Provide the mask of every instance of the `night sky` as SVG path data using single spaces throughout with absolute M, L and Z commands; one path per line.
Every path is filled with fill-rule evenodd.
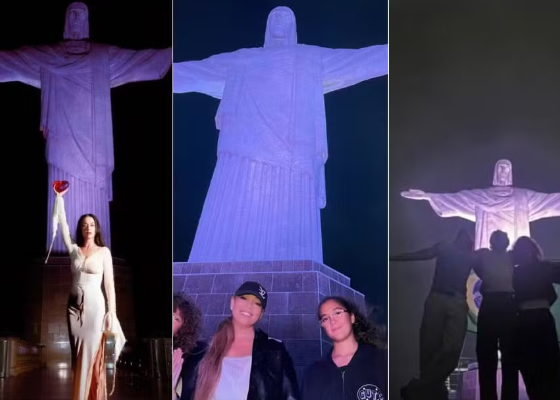
M 111 204 L 113 255 L 124 259 L 134 268 L 137 316 L 137 333 L 139 337 L 170 337 L 171 265 L 171 202 L 172 89 L 170 72 L 164 79 L 157 81 L 134 83 L 112 89 L 112 105 L 115 146 L 115 171 L 113 175 L 114 200 Z M 40 90 L 20 83 L 0 83 L 0 96 L 2 123 L 2 153 L 4 225 L 3 263 L 1 283 L 2 331 L 18 335 L 22 328 L 22 315 L 18 308 L 18 294 L 26 290 L 17 266 L 34 257 L 45 257 L 48 182 L 44 140 L 39 129 L 40 105 Z M 146 1 L 141 4 L 136 1 L 120 1 L 116 2 L 102 1 L 89 2 L 90 38 L 95 41 L 132 49 L 159 48 L 171 47 L 172 41 L 172 5 L 170 1 Z M 66 8 L 72 1 L 49 1 L 31 5 L 27 2 L 13 2 L 9 7 L 3 4 L 0 14 L 0 50 L 10 50 L 24 45 L 54 43 L 62 38 Z M 147 179 L 147 173 L 157 179 Z
M 412 187 L 430 192 L 449 192 L 492 185 L 493 167 L 497 159 L 508 158 L 513 162 L 513 182 L 515 186 L 546 192 L 560 192 L 560 61 L 558 5 L 536 6 L 545 2 L 509 2 L 499 5 L 434 1 L 391 0 L 390 12 L 390 253 L 416 250 L 452 237 L 461 225 L 474 232 L 474 224 L 460 219 L 443 219 L 438 217 L 427 203 L 400 198 L 399 192 Z M 400 397 L 397 390 L 418 372 L 418 335 L 424 300 L 431 284 L 434 262 L 392 263 L 390 267 L 390 367 L 391 381 L 390 396 Z M 531 223 L 532 235 L 542 246 L 548 258 L 560 258 L 560 217 Z
M 327 207 L 322 212 L 322 226 L 325 263 L 350 277 L 353 288 L 366 294 L 366 300 L 385 309 L 387 302 L 387 211 L 387 90 L 388 78 L 384 76 L 326 95 L 326 104 L 329 156 L 326 168 Z M 353 0 L 342 2 L 337 0 L 323 1 L 247 1 L 211 0 L 207 1 L 178 1 L 174 8 L 174 58 L 176 62 L 202 59 L 215 54 L 263 45 L 267 16 L 274 7 L 282 5 L 292 8 L 296 17 L 298 42 L 332 48 L 357 48 L 387 43 L 387 1 Z M 187 261 L 215 164 L 218 134 L 213 119 L 220 101 L 198 93 L 174 94 L 174 261 Z M 385 312 L 377 317 L 386 322 L 387 316 Z

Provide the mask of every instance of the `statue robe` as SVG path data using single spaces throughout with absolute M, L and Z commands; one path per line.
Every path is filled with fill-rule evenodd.
M 437 214 L 442 217 L 460 217 L 475 222 L 475 249 L 490 247 L 489 240 L 492 232 L 499 229 L 507 233 L 512 246 L 520 236 L 530 236 L 530 222 L 540 219 L 560 216 L 560 193 L 545 194 L 521 188 L 494 186 L 486 189 L 465 190 L 455 193 L 443 194 L 429 193 L 429 203 Z
M 110 89 L 130 82 L 156 80 L 164 77 L 171 65 L 171 49 L 130 50 L 102 44 L 90 43 L 88 51 L 78 54 L 69 48 L 65 41 L 54 45 L 28 46 L 11 51 L 0 51 L 0 82 L 18 81 L 41 89 L 41 122 L 40 129 L 47 133 L 46 144 L 46 157 L 48 165 L 48 216 L 53 208 L 55 199 L 51 184 L 55 180 L 68 180 L 71 187 L 66 195 L 68 223 L 75 227 L 80 216 L 91 212 L 98 217 L 107 246 L 111 244 L 109 209 L 109 203 L 112 199 L 112 175 L 114 168 L 114 157 Z M 64 252 L 65 248 L 61 237 L 57 237 L 52 252 Z M 47 222 L 47 248 L 50 244 L 53 226 L 50 217 Z
M 216 127 L 220 132 L 217 153 L 217 162 L 204 205 L 188 262 L 260 261 L 309 259 L 319 262 L 323 261 L 321 234 L 320 209 L 326 205 L 324 166 L 328 158 L 324 94 L 356 84 L 362 81 L 387 74 L 387 45 L 381 45 L 358 49 L 332 49 L 299 44 L 290 46 L 251 48 L 213 56 L 204 60 L 174 63 L 173 70 L 174 93 L 199 92 L 221 100 L 216 116 Z

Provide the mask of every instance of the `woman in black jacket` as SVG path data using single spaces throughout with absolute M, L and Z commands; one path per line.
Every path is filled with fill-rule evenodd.
M 301 392 L 303 400 L 382 400 L 387 398 L 387 358 L 386 351 L 378 340 L 377 331 L 354 303 L 341 297 L 332 296 L 324 299 L 319 305 L 318 316 L 321 325 L 327 335 L 333 341 L 333 349 L 326 357 L 312 365 L 307 371 L 303 380 Z
M 529 237 L 520 237 L 516 242 L 512 251 L 514 264 L 513 285 L 518 312 L 515 334 L 515 348 L 518 365 L 524 381 L 529 399 L 536 400 L 560 399 L 560 350 L 554 318 L 549 309 L 558 297 L 552 283 L 560 284 L 560 262 L 544 261 L 542 252 L 537 243 Z
M 230 301 L 231 317 L 222 321 L 213 337 L 209 347 L 185 364 L 183 370 L 182 400 L 299 400 L 296 374 L 291 358 L 282 342 L 253 327 L 262 317 L 267 304 L 268 293 L 259 283 L 248 281 L 239 287 Z

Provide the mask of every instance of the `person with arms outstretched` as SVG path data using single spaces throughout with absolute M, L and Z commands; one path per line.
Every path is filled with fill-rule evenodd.
M 474 264 L 473 242 L 470 236 L 461 228 L 453 242 L 442 242 L 423 250 L 390 256 L 390 261 L 418 261 L 436 259 L 436 264 L 434 276 L 430 292 L 425 302 L 420 331 L 420 379 L 413 379 L 402 390 L 403 397 L 407 400 L 412 400 L 429 398 L 435 400 L 448 398 L 445 382 L 448 377 L 458 365 L 467 329 L 467 318 L 466 283 Z

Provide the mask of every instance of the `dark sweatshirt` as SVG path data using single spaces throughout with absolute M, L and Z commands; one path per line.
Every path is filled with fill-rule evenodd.
M 311 366 L 307 371 L 302 382 L 301 400 L 354 400 L 358 399 L 373 400 L 383 400 L 388 398 L 387 388 L 388 384 L 387 379 L 387 356 L 385 350 L 381 350 L 369 345 L 360 344 L 356 352 L 347 366 L 340 368 L 334 363 L 330 352 L 322 359 Z

